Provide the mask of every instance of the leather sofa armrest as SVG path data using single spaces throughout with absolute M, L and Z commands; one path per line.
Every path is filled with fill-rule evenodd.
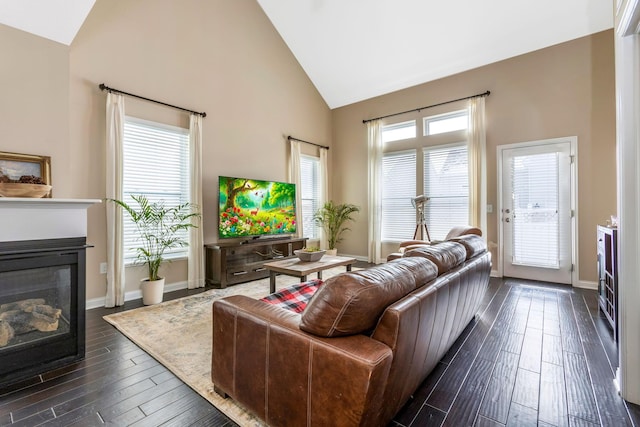
M 271 425 L 330 425 L 337 419 L 349 419 L 362 425 L 376 425 L 378 405 L 384 391 L 393 356 L 390 348 L 382 343 L 364 335 L 330 338 L 323 338 L 299 330 L 300 315 L 249 297 L 238 295 L 215 301 L 213 307 L 212 379 L 217 389 L 226 393 Z
M 424 240 L 409 240 L 407 241 L 403 241 L 399 244 L 399 248 L 406 248 L 407 246 L 420 245 L 430 245 L 431 243 L 430 241 Z

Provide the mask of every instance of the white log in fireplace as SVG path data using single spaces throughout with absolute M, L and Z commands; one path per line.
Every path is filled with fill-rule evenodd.
M 4 386 L 34 377 L 45 372 L 82 359 L 85 354 L 85 286 L 86 262 L 87 208 L 101 200 L 85 199 L 52 199 L 0 198 L 0 386 Z

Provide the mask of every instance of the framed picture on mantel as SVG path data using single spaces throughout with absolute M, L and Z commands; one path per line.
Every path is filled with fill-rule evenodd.
M 51 198 L 51 164 L 50 157 L 26 154 L 0 152 L 0 184 L 4 187 L 1 196 L 6 197 L 42 197 Z M 15 187 L 20 184 L 29 184 L 19 187 Z
M 51 186 L 51 172 L 50 157 L 25 154 L 21 154 L 4 152 L 0 152 L 0 182 L 18 182 L 21 177 L 32 177 L 39 178 L 43 182 L 37 182 Z

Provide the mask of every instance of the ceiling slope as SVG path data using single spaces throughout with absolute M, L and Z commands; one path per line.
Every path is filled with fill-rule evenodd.
M 447 1 L 419 0 L 257 0 L 271 21 L 329 106 L 334 108 L 433 80 L 594 33 L 613 27 L 613 0 L 499 0 L 485 1 L 469 0 Z
M 96 0 L 0 0 L 0 23 L 18 29 L 67 45 L 70 45 L 94 4 Z

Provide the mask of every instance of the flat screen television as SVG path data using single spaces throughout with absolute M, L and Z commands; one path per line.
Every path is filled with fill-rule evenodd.
M 265 235 L 290 235 L 295 233 L 297 225 L 295 204 L 296 196 L 296 189 L 295 184 L 281 182 L 232 177 L 219 176 L 219 238 L 257 237 Z

